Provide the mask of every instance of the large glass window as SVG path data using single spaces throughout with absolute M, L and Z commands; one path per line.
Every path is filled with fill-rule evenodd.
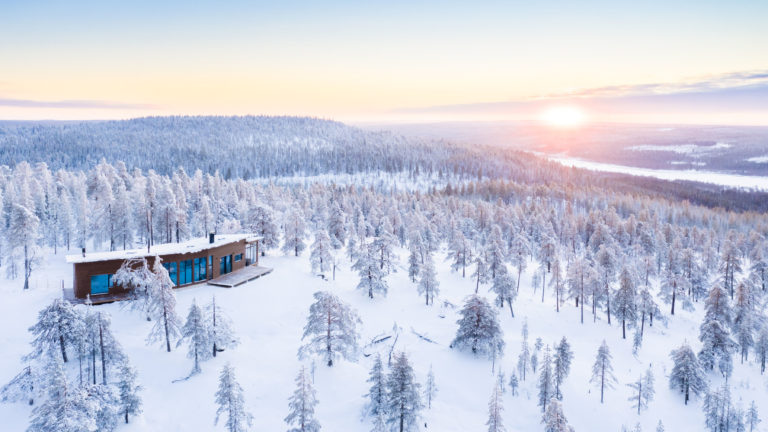
M 221 257 L 220 260 L 220 275 L 222 275 L 228 273 L 232 271 L 232 255 L 226 255 L 228 256 Z
M 178 285 L 177 270 L 177 263 L 175 262 L 167 262 L 161 264 L 165 267 L 169 274 L 170 279 L 173 281 L 174 285 Z
M 181 285 L 188 284 L 193 282 L 193 260 L 185 260 L 180 262 L 179 273 L 179 284 Z
M 94 275 L 90 277 L 90 294 L 93 295 L 106 294 L 109 292 L 109 288 L 112 284 L 112 274 L 102 274 L 98 275 Z
M 207 272 L 206 271 L 206 257 L 200 258 L 194 258 L 195 277 L 195 281 L 201 281 L 206 279 Z
M 242 259 L 242 254 L 236 254 L 234 257 L 234 261 L 237 262 L 241 261 Z

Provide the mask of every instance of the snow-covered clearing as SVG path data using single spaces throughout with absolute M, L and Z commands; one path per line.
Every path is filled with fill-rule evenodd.
M 177 290 L 178 313 L 184 316 L 193 299 L 205 304 L 215 293 L 217 302 L 227 311 L 241 340 L 241 345 L 202 365 L 203 373 L 183 382 L 171 382 L 187 375 L 193 364 L 182 347 L 169 354 L 159 345 L 146 346 L 144 340 L 152 324 L 116 303 L 97 307 L 112 314 L 114 332 L 138 371 L 144 389 L 144 414 L 119 431 L 200 431 L 225 430 L 213 424 L 218 373 L 226 362 L 231 362 L 244 389 L 247 407 L 255 415 L 255 431 L 285 431 L 283 420 L 296 373 L 302 364 L 311 368 L 311 361 L 299 361 L 296 355 L 312 296 L 317 290 L 330 290 L 357 309 L 362 319 L 362 346 L 397 325 L 400 330 L 395 351 L 406 351 L 422 384 L 432 364 L 439 392 L 431 410 L 425 410 L 422 431 L 484 431 L 488 404 L 495 378 L 490 360 L 450 349 L 462 300 L 474 291 L 474 281 L 451 272 L 441 253 L 436 258 L 441 294 L 433 306 L 426 306 L 404 269 L 406 252 L 400 249 L 399 272 L 388 276 L 389 296 L 370 300 L 355 288 L 359 277 L 344 264 L 335 281 L 325 281 L 311 274 L 308 256 L 265 256 L 260 263 L 275 269 L 271 275 L 229 290 L 203 285 Z M 583 326 L 579 322 L 579 313 L 571 301 L 557 313 L 549 291 L 543 304 L 540 291 L 533 293 L 530 272 L 524 275 L 513 319 L 506 308 L 499 311 L 506 344 L 505 356 L 496 365 L 509 374 L 514 370 L 520 350 L 522 323 L 528 319 L 531 346 L 539 336 L 550 346 L 566 335 L 575 355 L 571 373 L 565 383 L 563 404 L 566 416 L 577 431 L 616 432 L 639 421 L 645 431 L 652 431 L 660 419 L 668 431 L 701 431 L 705 427 L 698 397 L 685 407 L 680 393 L 669 389 L 667 376 L 672 364 L 668 353 L 687 339 L 697 351 L 698 326 L 704 313 L 700 303 L 695 313 L 679 310 L 666 328 L 659 321 L 646 330 L 645 342 L 637 358 L 632 355 L 632 339 L 622 340 L 619 324 L 607 325 L 601 312 L 596 324 L 587 310 Z M 23 293 L 20 279 L 0 283 L 0 343 L 4 349 L 0 361 L 0 382 L 6 382 L 22 368 L 20 357 L 29 350 L 27 329 L 35 320 L 38 310 L 59 294 L 61 279 L 70 284 L 71 270 L 61 254 L 47 258 L 45 265 L 34 274 L 30 290 Z M 315 383 L 320 403 L 316 414 L 325 431 L 370 431 L 369 420 L 360 421 L 372 358 L 361 356 L 357 362 L 338 361 L 331 369 L 316 360 Z M 508 391 L 504 396 L 506 427 L 511 431 L 541 431 L 535 376 L 529 376 L 515 398 Z M 736 362 L 731 381 L 734 397 L 744 408 L 754 399 L 762 413 L 768 412 L 768 382 L 756 365 Z M 599 393 L 588 383 L 595 354 L 603 338 L 610 345 L 618 385 L 606 393 L 606 404 L 599 404 Z M 632 391 L 624 385 L 634 380 L 651 365 L 655 376 L 657 396 L 648 410 L 637 416 L 627 399 Z M 0 404 L 2 431 L 23 431 L 27 427 L 30 408 L 23 404 Z M 386 357 L 392 339 L 364 352 L 380 351 Z M 437 342 L 431 344 L 414 335 L 414 331 Z M 456 305 L 457 310 L 443 306 L 445 301 Z M 712 385 L 719 385 L 720 379 L 711 375 Z M 479 292 L 490 297 L 485 286 Z

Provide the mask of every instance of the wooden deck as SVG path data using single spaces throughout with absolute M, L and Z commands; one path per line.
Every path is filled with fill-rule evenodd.
M 272 272 L 273 268 L 264 267 L 256 265 L 252 265 L 232 272 L 208 281 L 208 284 L 211 285 L 229 288 L 235 287 L 263 276 Z

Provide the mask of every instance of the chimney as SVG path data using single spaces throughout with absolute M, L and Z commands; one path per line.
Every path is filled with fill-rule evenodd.
M 215 233 L 209 233 L 209 243 L 212 244 L 215 242 Z
M 82 256 L 85 257 L 86 255 L 86 249 L 84 246 L 82 249 Z

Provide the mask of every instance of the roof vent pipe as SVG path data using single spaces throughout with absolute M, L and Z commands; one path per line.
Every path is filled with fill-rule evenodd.
M 215 242 L 215 233 L 209 233 L 209 243 L 212 244 Z
M 86 255 L 86 249 L 84 246 L 82 249 L 82 256 L 85 257 Z

